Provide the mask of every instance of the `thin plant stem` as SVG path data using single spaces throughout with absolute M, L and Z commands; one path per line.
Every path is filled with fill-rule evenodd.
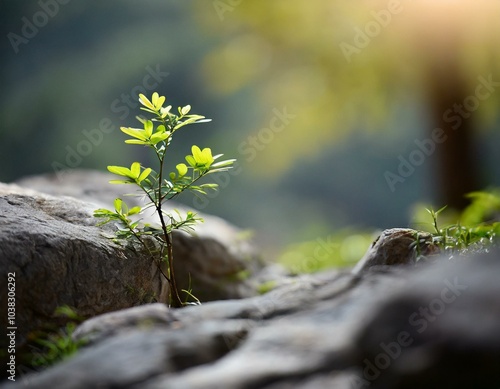
M 189 211 L 186 219 L 178 221 L 168 213 L 163 210 L 163 202 L 174 199 L 182 192 L 189 190 L 206 194 L 205 188 L 212 189 L 216 188 L 218 184 L 203 184 L 195 186 L 196 182 L 207 174 L 222 171 L 226 171 L 235 160 L 230 160 L 218 162 L 215 169 L 210 169 L 215 159 L 219 158 L 222 154 L 213 157 L 210 148 L 201 149 L 195 145 L 191 146 L 193 155 L 186 156 L 189 167 L 185 164 L 177 164 L 178 176 L 175 172 L 171 172 L 172 182 L 164 178 L 165 172 L 164 160 L 173 134 L 180 128 L 188 124 L 201 122 L 204 117 L 199 115 L 188 115 L 191 106 L 179 107 L 179 116 L 169 113 L 171 106 L 163 108 L 164 97 L 155 92 L 152 96 L 152 102 L 141 93 L 139 100 L 142 105 L 142 109 L 155 115 L 154 119 L 148 120 L 137 117 L 144 125 L 144 130 L 127 127 L 121 127 L 122 131 L 133 138 L 124 142 L 148 146 L 154 150 L 158 161 L 160 165 L 158 174 L 150 168 L 141 168 L 140 162 L 133 162 L 130 168 L 119 166 L 108 166 L 108 170 L 113 173 L 126 178 L 126 180 L 113 180 L 112 183 L 136 183 L 149 199 L 150 203 L 143 207 L 137 206 L 130 210 L 119 198 L 115 200 L 115 212 L 104 209 L 99 209 L 94 212 L 95 216 L 108 218 L 103 224 L 117 219 L 127 228 L 117 230 L 117 236 L 122 239 L 133 237 L 139 241 L 151 256 L 162 275 L 167 281 L 169 286 L 168 300 L 170 305 L 174 307 L 180 307 L 184 305 L 180 297 L 174 266 L 173 241 L 172 233 L 175 228 L 188 231 L 192 229 L 191 224 L 198 222 L 201 218 L 195 218 L 193 212 Z M 145 225 L 144 230 L 136 229 L 140 221 L 133 222 L 127 216 L 142 212 L 153 206 L 158 214 L 160 228 Z M 152 235 L 155 244 L 159 245 L 159 251 L 151 249 L 144 239 L 144 235 Z M 158 125 L 155 134 L 153 122 L 161 122 L 161 129 Z M 166 260 L 169 271 L 163 271 L 162 266 Z M 192 176 L 185 175 L 189 169 L 193 169 Z M 149 179 L 151 172 L 154 172 L 154 178 Z M 185 117 L 184 123 L 179 121 Z
M 158 188 L 158 192 L 157 201 L 155 204 L 156 209 L 159 216 L 162 230 L 163 230 L 164 240 L 167 246 L 167 259 L 169 270 L 169 275 L 170 297 L 171 301 L 170 302 L 173 307 L 182 307 L 183 305 L 178 291 L 177 286 L 174 268 L 174 262 L 172 242 L 171 237 L 168 231 L 167 226 L 164 219 L 162 209 L 162 192 L 161 194 L 163 177 L 164 157 L 164 153 L 162 158 L 157 152 L 158 157 L 160 161 L 160 167 L 158 179 L 159 183 Z

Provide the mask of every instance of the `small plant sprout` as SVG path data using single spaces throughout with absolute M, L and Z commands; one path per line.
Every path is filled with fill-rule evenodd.
M 493 246 L 498 246 L 500 243 L 500 222 L 498 218 L 500 207 L 500 196 L 497 192 L 493 191 L 491 192 L 475 192 L 468 195 L 472 200 L 471 204 L 459 215 L 457 216 L 458 222 L 446 225 L 443 227 L 438 224 L 438 219 L 446 208 L 446 206 L 436 211 L 427 208 L 426 211 L 430 217 L 432 244 L 438 247 L 444 253 L 452 257 L 456 254 L 460 255 L 470 252 L 477 252 L 488 251 Z
M 78 351 L 78 349 L 87 343 L 86 339 L 74 340 L 72 336 L 77 324 L 83 321 L 83 318 L 78 315 L 74 309 L 68 306 L 61 306 L 56 309 L 55 315 L 61 317 L 65 317 L 68 321 L 64 327 L 57 330 L 45 331 L 41 332 L 34 340 L 31 353 L 31 365 L 35 367 L 49 367 L 61 361 L 69 358 Z
M 142 124 L 144 128 L 121 127 L 121 131 L 130 136 L 124 143 L 148 147 L 155 154 L 157 162 L 156 170 L 143 166 L 138 162 L 133 162 L 130 167 L 108 166 L 108 170 L 121 178 L 109 182 L 113 184 L 132 184 L 139 188 L 141 195 L 146 195 L 147 205 L 129 208 L 123 200 L 118 197 L 114 202 L 114 210 L 99 209 L 94 212 L 94 216 L 104 219 L 103 224 L 113 221 L 118 225 L 116 238 L 139 242 L 149 252 L 158 268 L 169 284 L 169 305 L 179 307 L 183 305 L 178 289 L 173 265 L 174 261 L 173 252 L 172 231 L 177 230 L 192 232 L 195 225 L 203 220 L 190 211 L 184 217 L 177 211 L 170 213 L 164 210 L 165 202 L 172 200 L 185 191 L 190 191 L 199 196 L 206 195 L 208 190 L 216 190 L 219 186 L 214 183 L 199 183 L 200 179 L 207 175 L 229 170 L 236 159 L 230 159 L 216 162 L 223 154 L 213 155 L 210 148 L 201 148 L 195 144 L 191 148 L 192 154 L 185 157 L 185 163 L 178 163 L 172 172 L 165 172 L 165 158 L 174 134 L 187 125 L 211 121 L 203 116 L 190 114 L 191 106 L 179 107 L 177 115 L 171 112 L 172 106 L 163 107 L 166 98 L 155 92 L 150 100 L 141 93 L 139 100 L 142 110 L 150 115 L 152 119 L 137 118 Z M 159 220 L 159 227 L 131 220 L 131 216 L 140 214 L 153 206 Z M 158 243 L 153 248 L 149 241 L 152 237 Z M 162 268 L 162 263 L 166 263 L 166 272 Z

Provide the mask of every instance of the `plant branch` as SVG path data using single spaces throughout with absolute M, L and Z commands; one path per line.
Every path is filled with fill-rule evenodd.
M 169 271 L 170 279 L 169 283 L 171 291 L 170 295 L 171 297 L 171 305 L 175 307 L 182 307 L 182 301 L 179 296 L 174 269 L 174 264 L 172 241 L 167 229 L 167 226 L 164 219 L 162 209 L 161 193 L 163 176 L 164 158 L 160 158 L 160 168 L 158 180 L 159 181 L 158 190 L 158 201 L 155 205 L 160 219 L 161 227 L 163 231 L 164 235 L 164 239 L 167 246 L 167 252 Z
M 152 258 L 156 257 L 154 255 L 141 237 L 135 232 L 127 222 L 127 226 L 130 231 L 133 235 L 144 247 L 148 252 Z M 169 277 L 166 275 L 161 267 L 161 261 L 159 264 L 159 262 L 155 260 L 155 264 L 156 264 L 158 269 L 165 278 L 169 284 L 171 282 Z
M 126 227 L 116 230 L 116 236 L 120 239 L 137 239 L 144 247 L 151 256 L 162 275 L 167 280 L 169 287 L 169 305 L 176 307 L 180 307 L 184 305 L 180 299 L 174 269 L 173 240 L 172 233 L 174 229 L 187 230 L 192 229 L 191 225 L 202 220 L 189 210 L 187 217 L 177 220 L 163 209 L 163 202 L 173 199 L 186 190 L 206 194 L 205 189 L 217 189 L 217 184 L 201 184 L 195 187 L 195 183 L 209 173 L 221 171 L 221 169 L 211 169 L 212 162 L 221 155 L 213 157 L 211 149 L 207 148 L 200 149 L 196 144 L 191 147 L 192 154 L 184 157 L 190 166 L 189 168 L 183 163 L 177 165 L 178 175 L 173 173 L 172 181 L 166 180 L 163 184 L 164 170 L 164 160 L 173 135 L 177 130 L 186 125 L 206 121 L 202 115 L 189 114 L 191 106 L 178 107 L 179 114 L 170 113 L 171 106 L 163 107 L 166 97 L 154 92 L 150 100 L 144 94 L 139 94 L 141 109 L 155 116 L 149 120 L 138 117 L 139 121 L 143 124 L 143 129 L 128 127 L 120 127 L 121 131 L 130 136 L 124 143 L 147 146 L 154 150 L 160 167 L 158 172 L 148 167 L 142 167 L 139 162 L 133 162 L 130 167 L 118 166 L 108 166 L 108 171 L 121 177 L 121 180 L 111 180 L 115 184 L 126 184 L 135 183 L 144 192 L 146 197 L 151 202 L 143 207 L 137 206 L 130 208 L 119 198 L 115 199 L 115 211 L 100 209 L 93 212 L 95 217 L 107 218 L 102 224 L 108 223 L 112 220 L 120 220 Z M 150 207 L 154 207 L 160 222 L 160 228 L 147 226 L 139 227 L 139 221 L 133 222 L 128 216 L 147 211 Z M 144 235 L 150 235 L 154 239 L 153 243 L 159 245 L 158 252 L 147 244 Z M 215 164 L 220 167 L 231 165 L 234 159 Z M 168 271 L 164 272 L 162 267 L 163 261 L 167 261 Z M 192 169 L 192 175 L 187 174 L 189 169 Z M 162 123 L 155 128 L 156 121 Z

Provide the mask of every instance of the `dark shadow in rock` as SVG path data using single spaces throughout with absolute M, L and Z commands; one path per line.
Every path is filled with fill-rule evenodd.
M 175 331 L 157 329 L 126 331 L 96 344 L 92 347 L 83 349 L 71 359 L 39 374 L 33 374 L 19 380 L 14 387 L 40 388 L 65 389 L 84 389 L 101 387 L 106 388 L 125 388 L 151 379 L 160 374 L 170 374 L 182 371 L 186 369 L 216 361 L 231 351 L 226 342 L 224 337 L 240 333 L 242 329 L 240 323 L 232 323 L 206 322 L 194 328 L 185 329 L 181 328 Z
M 498 252 L 485 257 L 469 258 L 464 261 L 457 257 L 450 261 L 443 259 L 422 269 L 413 276 L 407 286 L 378 308 L 374 316 L 366 325 L 356 340 L 358 347 L 358 365 L 363 371 L 363 376 L 369 380 L 374 389 L 415 389 L 436 387 L 471 388 L 483 389 L 500 387 L 500 273 L 500 256 Z

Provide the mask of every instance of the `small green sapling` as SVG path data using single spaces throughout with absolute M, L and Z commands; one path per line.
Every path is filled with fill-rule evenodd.
M 235 159 L 214 162 L 223 155 L 213 155 L 210 148 L 201 148 L 195 145 L 191 147 L 192 154 L 185 157 L 186 163 L 178 163 L 174 172 L 165 173 L 165 158 L 174 134 L 187 125 L 211 121 L 203 116 L 190 114 L 191 106 L 179 107 L 177 114 L 171 112 L 172 106 L 163 106 L 166 98 L 155 92 L 150 100 L 140 93 L 139 100 L 142 110 L 151 115 L 151 119 L 136 117 L 142 124 L 144 128 L 121 127 L 121 131 L 130 136 L 124 143 L 148 147 L 155 153 L 158 164 L 156 170 L 143 166 L 138 162 L 133 162 L 130 167 L 108 166 L 108 170 L 122 178 L 110 181 L 114 184 L 132 184 L 139 187 L 141 196 L 145 194 L 148 204 L 129 208 L 123 200 L 118 197 L 114 202 L 114 210 L 99 209 L 94 212 L 95 217 L 104 218 L 103 224 L 114 221 L 118 227 L 116 234 L 117 238 L 139 242 L 151 255 L 158 268 L 169 284 L 169 304 L 177 308 L 183 305 L 178 289 L 173 265 L 174 261 L 173 253 L 172 230 L 192 232 L 194 225 L 203 220 L 190 211 L 184 217 L 178 212 L 166 212 L 163 207 L 164 203 L 175 198 L 186 190 L 202 196 L 207 194 L 207 190 L 216 190 L 218 185 L 214 183 L 200 183 L 199 180 L 204 176 L 230 169 Z M 130 217 L 142 212 L 153 207 L 159 219 L 159 226 L 144 224 L 139 220 L 134 221 Z M 153 249 L 147 241 L 152 237 L 157 243 Z M 166 263 L 167 271 L 162 271 L 162 263 Z

